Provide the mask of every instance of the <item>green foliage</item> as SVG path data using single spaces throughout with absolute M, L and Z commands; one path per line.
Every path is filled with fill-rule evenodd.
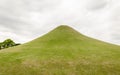
M 43 36 L 28 43 L 18 46 L 10 48 L 3 50 L 0 51 L 0 75 L 120 75 L 120 46 L 115 46 L 117 45 L 110 44 L 94 39 L 87 37 L 79 33 L 73 29 L 67 26 L 61 26 L 59 27 L 47 34 Z
M 0 49 L 2 49 L 11 47 L 19 45 L 20 44 L 16 44 L 13 40 L 9 39 L 7 39 L 1 43 L 0 44 Z

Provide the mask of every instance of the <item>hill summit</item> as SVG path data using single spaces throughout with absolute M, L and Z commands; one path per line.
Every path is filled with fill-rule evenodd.
M 39 44 L 35 46 L 37 46 L 41 44 L 41 45 L 46 46 L 46 45 L 51 47 L 56 46 L 58 46 L 58 50 L 60 46 L 67 46 L 76 48 L 82 48 L 84 47 L 88 49 L 93 49 L 97 47 L 104 48 L 104 46 L 108 46 L 108 48 L 110 48 L 109 45 L 112 45 L 92 38 L 86 36 L 80 33 L 74 29 L 66 25 L 61 25 L 51 31 L 45 35 L 36 39 L 29 43 L 30 44 L 34 43 Z M 69 48 L 67 47 L 65 47 L 67 48 Z
M 35 42 L 38 41 L 39 42 L 43 42 L 44 40 L 44 43 L 49 43 L 47 42 L 52 43 L 57 43 L 55 45 L 58 43 L 60 43 L 64 45 L 65 43 L 69 43 L 69 45 L 71 41 L 72 43 L 76 41 L 76 43 L 79 39 L 79 41 L 87 38 L 84 37 L 86 36 L 84 36 L 72 28 L 71 27 L 64 25 L 62 25 L 58 27 L 51 31 L 45 35 L 39 38 L 34 40 Z
M 86 36 L 80 33 L 72 28 L 68 26 L 63 25 L 56 28 L 45 35 L 34 40 L 25 44 L 18 46 L 10 48 L 0 51 L 0 74 L 3 75 L 120 75 L 120 46 L 118 46 L 103 42 Z

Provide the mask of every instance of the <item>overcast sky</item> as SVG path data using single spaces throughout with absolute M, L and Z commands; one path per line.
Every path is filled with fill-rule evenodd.
M 83 34 L 98 39 L 108 42 L 120 45 L 120 0 L 0 0 L 0 41 L 2 41 L 5 39 L 10 38 L 20 43 L 24 43 L 34 39 L 46 33 L 56 27 L 60 25 L 68 25 L 72 27 L 77 30 Z

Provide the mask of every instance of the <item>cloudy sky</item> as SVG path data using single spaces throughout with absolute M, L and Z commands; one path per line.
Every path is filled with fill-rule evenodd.
M 82 33 L 88 36 L 98 39 L 108 42 L 120 45 L 120 0 L 0 0 L 0 41 L 2 41 L 7 38 L 10 38 L 16 41 L 17 42 L 24 43 L 34 39 L 46 33 L 56 27 L 60 25 L 68 25 L 72 27 Z

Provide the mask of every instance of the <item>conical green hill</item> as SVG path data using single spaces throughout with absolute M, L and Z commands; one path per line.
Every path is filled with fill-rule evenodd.
M 103 42 L 86 36 L 82 34 L 70 27 L 65 25 L 61 25 L 48 33 L 47 34 L 32 41 L 22 45 L 6 49 L 0 51 L 0 75 L 120 75 L 120 46 L 115 45 Z

